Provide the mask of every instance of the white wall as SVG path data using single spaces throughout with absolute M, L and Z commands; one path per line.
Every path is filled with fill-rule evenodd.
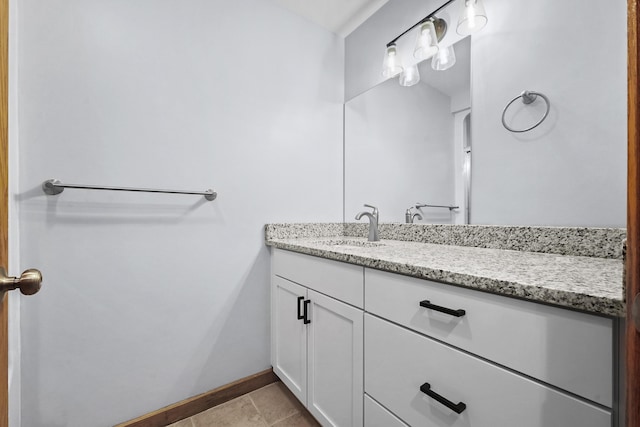
M 345 162 L 345 220 L 352 223 L 356 214 L 367 209 L 363 208 L 364 202 L 380 208 L 380 222 L 405 222 L 405 210 L 419 202 L 434 204 L 450 204 L 454 202 L 454 188 L 453 117 L 449 110 L 450 98 L 422 82 L 410 87 L 401 87 L 396 80 L 388 80 L 346 103 L 345 108 Z M 431 222 L 451 222 L 448 210 L 444 216 L 442 209 L 424 209 L 422 213 L 425 220 Z
M 36 427 L 113 425 L 269 367 L 269 256 L 263 242 L 263 224 L 278 221 L 340 221 L 342 216 L 342 158 L 343 40 L 263 0 L 224 1 L 196 0 L 114 0 L 21 0 L 19 22 L 19 87 L 21 266 L 41 268 L 45 283 L 39 295 L 22 299 L 22 426 Z M 74 183 L 189 189 L 215 188 L 220 194 L 214 203 L 197 196 L 164 195 L 68 190 L 58 196 L 44 196 L 39 186 L 48 177 Z
M 472 132 L 473 148 L 471 222 L 479 224 L 583 226 L 626 226 L 626 5 L 624 1 L 606 2 L 561 1 L 484 0 L 490 23 L 472 39 Z M 349 99 L 381 81 L 381 67 L 385 44 L 442 3 L 416 0 L 391 0 L 346 39 L 345 96 Z M 509 101 L 525 89 L 540 91 L 549 96 L 552 106 L 550 117 L 536 130 L 523 134 L 511 134 L 501 124 L 502 110 Z M 514 109 L 518 114 L 511 125 L 525 125 L 540 116 L 540 103 L 525 109 Z M 454 32 L 455 22 L 450 22 L 450 31 Z
M 585 2 L 580 0 L 510 1 L 487 0 L 485 4 L 490 22 L 472 43 L 472 95 L 473 181 L 471 222 L 485 224 L 509 224 L 599 226 L 626 226 L 626 145 L 627 130 L 626 109 L 626 2 L 619 0 L 611 2 Z M 525 89 L 540 91 L 548 96 L 552 104 L 550 116 L 539 128 L 524 134 L 510 134 L 501 125 L 501 113 L 507 103 Z M 539 105 L 522 111 L 521 120 L 514 119 L 511 126 L 524 125 L 526 113 L 527 124 L 537 120 L 541 113 Z M 594 28 L 593 22 L 608 22 Z

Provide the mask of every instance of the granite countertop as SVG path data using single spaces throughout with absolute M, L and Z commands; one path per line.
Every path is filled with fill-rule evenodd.
M 515 250 L 449 245 L 410 241 L 386 240 L 371 244 L 366 238 L 340 235 L 317 237 L 276 238 L 267 233 L 266 243 L 270 246 L 386 271 L 463 286 L 469 288 L 551 304 L 608 316 L 625 316 L 625 307 L 623 297 L 623 260 L 619 259 L 566 255 Z

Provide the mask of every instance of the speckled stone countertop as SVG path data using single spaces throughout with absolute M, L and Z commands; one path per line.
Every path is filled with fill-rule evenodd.
M 585 256 L 483 247 L 487 242 L 478 241 L 478 246 L 465 246 L 402 240 L 383 240 L 372 244 L 363 237 L 350 236 L 343 231 L 348 227 L 338 224 L 268 225 L 266 229 L 266 242 L 269 246 L 410 276 L 438 281 L 508 296 L 512 296 L 609 316 L 624 316 L 625 310 L 623 298 L 623 260 L 617 257 L 618 250 L 606 257 Z M 617 229 L 610 229 L 615 236 L 624 237 Z M 549 228 L 539 227 L 548 233 Z M 622 254 L 622 242 L 618 241 L 620 248 Z

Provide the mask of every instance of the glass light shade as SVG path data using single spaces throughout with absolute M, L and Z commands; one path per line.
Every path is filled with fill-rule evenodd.
M 432 68 L 437 71 L 442 71 L 446 70 L 450 68 L 455 64 L 456 60 L 455 53 L 453 45 L 446 48 L 440 48 L 437 54 L 433 56 L 432 63 Z
M 458 34 L 465 36 L 476 32 L 482 29 L 487 24 L 488 20 L 486 12 L 482 2 L 482 0 L 464 0 L 464 6 L 460 14 L 456 30 Z
M 429 58 L 438 52 L 437 36 L 434 25 L 432 21 L 428 21 L 421 24 L 419 28 L 414 51 L 414 57 L 421 61 Z
M 395 43 L 386 48 L 383 64 L 383 70 L 382 74 L 385 78 L 389 78 L 393 77 L 397 75 L 403 71 L 401 64 L 401 60 L 398 54 L 397 49 Z
M 400 74 L 399 82 L 401 86 L 412 86 L 416 84 L 420 81 L 420 76 L 417 64 L 413 65 L 405 68 L 401 75 Z

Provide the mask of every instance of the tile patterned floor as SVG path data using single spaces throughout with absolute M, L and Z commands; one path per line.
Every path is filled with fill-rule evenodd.
M 173 424 L 167 427 L 321 427 L 307 411 L 281 382 L 276 382 L 250 393 Z

